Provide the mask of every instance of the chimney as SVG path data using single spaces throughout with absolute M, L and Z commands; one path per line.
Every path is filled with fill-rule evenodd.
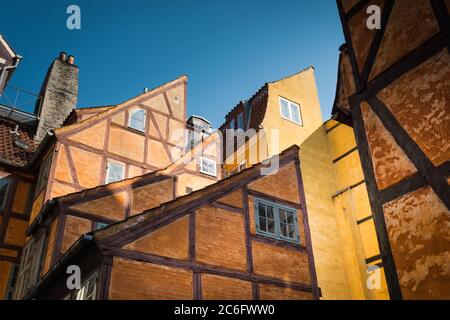
M 58 58 L 55 59 L 49 68 L 40 93 L 41 101 L 36 105 L 35 112 L 39 117 L 39 121 L 34 140 L 40 142 L 50 130 L 60 128 L 67 117 L 76 106 L 78 93 L 78 68 L 74 63 L 74 57 L 70 55 L 68 56 L 65 52 L 61 52 Z

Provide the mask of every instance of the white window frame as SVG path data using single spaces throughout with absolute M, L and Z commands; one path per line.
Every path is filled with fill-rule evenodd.
M 98 272 L 96 271 L 83 282 L 80 289 L 76 291 L 75 296 L 75 300 L 96 300 L 97 296 L 98 284 Z M 86 291 L 89 287 L 90 282 L 94 282 L 94 289 L 92 293 L 88 296 L 86 296 Z
M 303 123 L 302 116 L 299 104 L 298 104 L 287 99 L 282 97 L 279 97 L 279 103 L 280 115 L 282 118 L 299 125 L 303 127 Z M 291 106 L 295 106 L 297 108 L 299 116 L 299 122 L 295 121 L 292 116 L 291 107 Z M 289 118 L 284 116 L 282 110 L 282 101 L 284 101 L 288 103 L 288 108 Z
M 208 158 L 204 157 L 200 157 L 200 172 L 204 174 L 216 177 L 217 175 L 217 164 L 215 160 Z M 203 170 L 203 165 L 202 165 L 204 161 L 209 162 L 213 164 L 214 171 L 213 173 Z
M 107 184 L 119 181 L 126 179 L 125 174 L 125 164 L 120 162 L 108 159 L 107 161 L 107 165 L 105 179 L 105 184 Z M 111 164 L 118 165 L 120 165 L 122 168 L 122 178 L 121 180 L 113 181 L 109 181 L 109 174 L 110 166 Z
M 145 109 L 138 108 L 133 110 L 129 113 L 128 122 L 128 127 L 134 130 L 136 130 L 140 132 L 145 132 L 146 128 L 147 120 L 147 113 Z M 141 111 L 145 112 L 144 113 L 143 128 L 137 128 L 132 126 L 131 124 L 132 116 L 136 113 Z

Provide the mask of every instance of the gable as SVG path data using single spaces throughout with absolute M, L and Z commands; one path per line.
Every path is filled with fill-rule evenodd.
M 189 216 L 185 216 L 161 228 L 156 230 L 141 238 L 124 246 L 123 248 L 139 252 L 146 253 L 183 260 L 187 260 L 189 253 Z

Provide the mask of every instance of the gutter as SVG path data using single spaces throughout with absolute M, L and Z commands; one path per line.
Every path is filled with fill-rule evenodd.
M 83 234 L 71 247 L 57 262 L 34 287 L 34 288 L 23 297 L 20 299 L 25 300 L 31 300 L 57 276 L 61 271 L 67 263 L 69 263 L 72 258 L 78 254 L 84 249 L 93 241 L 94 237 L 89 234 Z

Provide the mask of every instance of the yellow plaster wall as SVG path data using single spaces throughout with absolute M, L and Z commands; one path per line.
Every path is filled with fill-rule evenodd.
M 375 227 L 373 219 L 358 223 L 357 222 L 372 215 L 365 182 L 349 190 L 350 187 L 363 181 L 364 177 L 358 151 L 356 150 L 333 164 L 336 180 L 336 188 L 333 199 L 337 224 L 343 244 L 342 253 L 347 275 L 351 299 L 389 299 L 383 271 L 381 269 L 381 287 L 377 289 L 369 289 L 366 284 L 368 277 L 366 259 L 371 258 L 380 254 Z M 336 159 L 356 147 L 356 142 L 352 128 L 344 124 L 340 124 L 333 120 L 325 122 L 325 126 L 329 131 L 327 137 L 331 158 Z
M 349 280 L 346 273 L 347 267 L 342 253 L 344 241 L 341 238 L 336 218 L 332 196 L 336 189 L 334 170 L 330 153 L 328 146 L 326 132 L 324 127 L 320 126 L 304 143 L 300 145 L 300 161 L 311 234 L 313 250 L 318 281 L 318 284 L 322 291 L 322 299 L 351 299 Z
M 262 125 L 268 135 L 269 147 L 269 156 L 276 154 L 289 147 L 295 144 L 299 145 L 322 125 L 322 118 L 319 99 L 317 90 L 313 68 L 309 68 L 302 72 L 292 76 L 273 83 L 269 83 L 269 91 L 268 104 L 265 116 Z M 284 98 L 299 104 L 303 125 L 299 125 L 281 117 L 279 100 L 280 96 Z M 274 133 L 272 129 L 279 130 L 279 139 L 271 140 Z M 271 141 L 279 140 L 279 149 Z

